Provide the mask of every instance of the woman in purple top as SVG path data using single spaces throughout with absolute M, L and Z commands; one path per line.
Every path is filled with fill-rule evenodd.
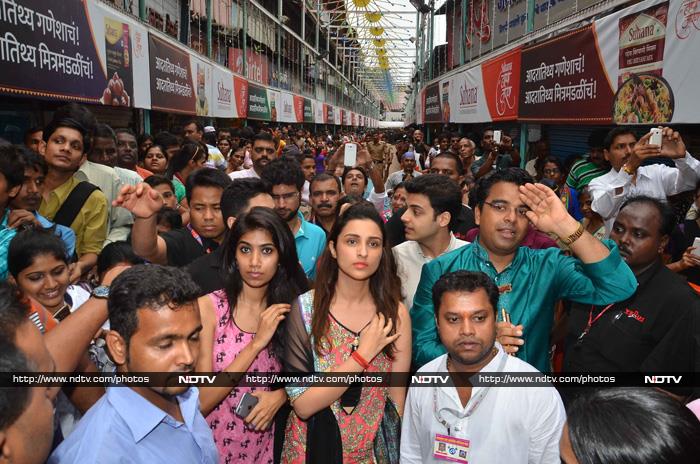
M 223 246 L 223 270 L 226 275 L 225 288 L 199 298 L 202 325 L 200 357 L 197 363 L 197 372 L 279 372 L 281 368 L 279 357 L 281 349 L 278 333 L 293 300 L 300 294 L 308 290 L 308 281 L 298 262 L 294 239 L 288 226 L 270 209 L 257 207 L 237 219 Z M 211 427 L 218 450 L 221 463 L 246 462 L 264 464 L 273 462 L 274 416 L 288 400 L 284 389 L 271 390 L 269 386 L 225 386 L 200 388 L 201 409 Z M 237 406 L 247 392 L 259 401 L 243 419 L 235 414 Z

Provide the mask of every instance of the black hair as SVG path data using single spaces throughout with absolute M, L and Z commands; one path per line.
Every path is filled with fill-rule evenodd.
M 199 187 L 213 187 L 225 190 L 232 182 L 228 175 L 227 175 L 222 171 L 217 169 L 204 167 L 195 171 L 186 179 L 186 197 L 189 203 L 190 202 L 194 188 Z
M 12 425 L 21 416 L 28 406 L 33 389 L 17 384 L 9 386 L 3 386 L 0 390 L 0 431 L 4 431 Z M 34 371 L 33 366 L 21 350 L 14 345 L 10 340 L 0 338 L 0 372 L 6 375 L 13 373 L 25 373 Z
M 354 170 L 358 171 L 363 174 L 364 178 L 364 182 L 365 188 L 367 187 L 369 180 L 367 173 L 363 167 L 359 166 L 345 166 L 341 177 L 342 179 L 342 183 L 344 184 L 347 176 L 350 172 Z
M 653 388 L 636 387 L 632 388 L 599 388 L 580 396 L 570 404 L 567 413 L 568 435 L 578 463 L 585 464 L 621 463 L 628 464 L 646 464 L 650 463 L 681 464 L 696 462 L 700 453 L 700 423 L 690 410 L 666 393 Z
M 644 204 L 649 205 L 655 208 L 659 215 L 660 229 L 659 231 L 662 237 L 663 235 L 670 236 L 676 226 L 677 222 L 675 214 L 672 208 L 665 202 L 648 196 L 647 196 L 641 195 L 630 198 L 624 202 L 620 209 L 620 212 L 629 205 L 636 204 Z
M 448 158 L 452 160 L 456 164 L 457 172 L 461 175 L 463 174 L 464 170 L 463 164 L 461 158 L 455 154 L 450 151 L 445 151 L 447 152 L 442 152 L 433 159 L 442 158 Z
M 310 187 L 309 189 L 311 193 L 313 185 L 313 183 L 331 180 L 333 180 L 336 182 L 339 194 L 342 190 L 342 185 L 339 178 L 326 172 L 318 174 L 314 177 L 310 183 Z
M 15 340 L 17 331 L 24 323 L 28 322 L 29 307 L 26 301 L 22 299 L 19 290 L 13 285 L 5 281 L 0 283 L 0 340 L 6 340 L 12 342 Z
M 180 146 L 180 142 L 177 137 L 173 134 L 166 131 L 157 133 L 153 139 L 154 145 L 162 146 L 165 154 L 165 149 L 175 146 Z M 141 138 L 138 144 L 142 143 Z
M 345 195 L 341 198 L 340 198 L 337 204 L 336 209 L 338 213 L 341 211 L 341 207 L 346 204 L 353 205 L 367 201 L 362 196 L 356 195 Z
M 274 143 L 274 140 L 272 136 L 269 132 L 261 131 L 256 134 L 252 136 L 252 144 L 256 144 L 254 143 L 259 140 Z M 242 134 L 240 138 L 244 138 Z M 249 137 L 249 135 L 246 131 L 246 135 L 248 135 Z
M 48 166 L 43 156 L 42 156 L 36 152 L 25 147 L 17 147 L 17 152 L 19 156 L 19 159 L 24 168 L 30 168 L 35 170 L 41 173 L 46 176 L 48 172 Z
M 603 148 L 609 151 L 614 141 L 618 136 L 627 135 L 633 135 L 636 139 L 637 135 L 636 132 L 632 128 L 624 126 L 618 126 L 609 131 L 605 137 L 603 141 Z
M 369 278 L 369 289 L 378 313 L 382 314 L 386 319 L 397 320 L 399 303 L 401 299 L 401 283 L 397 275 L 396 266 L 386 232 L 384 222 L 372 203 L 362 200 L 352 205 L 337 218 L 328 236 L 328 243 L 332 242 L 337 245 L 342 232 L 351 221 L 357 220 L 373 222 L 378 228 L 381 234 L 382 246 L 382 252 L 377 270 Z M 330 247 L 326 247 L 318 261 L 316 272 L 318 276 L 323 277 L 316 280 L 311 327 L 311 335 L 313 339 L 315 352 L 320 353 L 332 346 L 332 341 L 328 338 L 331 304 L 337 292 L 337 284 L 340 271 L 337 259 L 331 254 Z M 393 360 L 395 351 L 395 344 L 391 343 L 383 348 L 383 352 Z M 395 323 L 389 335 L 393 335 L 397 329 Z
M 137 142 L 139 146 L 141 145 L 148 140 L 149 140 L 155 143 L 154 136 L 148 133 L 143 133 L 137 136 Z
M 110 328 L 120 334 L 128 345 L 131 337 L 138 330 L 138 309 L 160 310 L 164 305 L 173 309 L 196 301 L 201 292 L 199 287 L 194 283 L 189 273 L 182 269 L 152 264 L 147 265 L 137 265 L 123 271 L 112 283 L 108 300 L 108 307 Z
M 20 231 L 11 241 L 7 252 L 8 268 L 9 272 L 16 280 L 20 272 L 32 265 L 37 257 L 43 255 L 50 255 L 58 260 L 63 261 L 67 264 L 70 262 L 64 242 L 57 236 L 50 232 L 42 229 L 29 229 Z
M 42 131 L 43 131 L 43 127 L 39 126 L 33 126 L 29 128 L 24 132 L 23 142 L 24 140 L 25 144 L 31 135 L 37 132 Z
M 130 135 L 136 139 L 138 144 L 138 140 L 135 133 L 130 129 L 128 128 L 119 128 L 115 130 L 115 134 L 118 135 L 123 133 L 126 134 Z
M 483 177 L 478 180 L 476 184 L 476 203 L 479 208 L 483 208 L 484 203 L 490 193 L 491 188 L 496 184 L 502 182 L 514 184 L 518 186 L 524 185 L 529 183 L 533 183 L 532 177 L 523 169 L 510 167 L 502 170 L 498 170 L 491 174 Z
M 46 143 L 56 130 L 60 128 L 69 128 L 80 132 L 83 140 L 83 154 L 90 153 L 92 142 L 92 137 L 97 121 L 95 117 L 85 106 L 74 103 L 69 103 L 59 108 L 58 108 L 49 124 L 43 129 L 43 138 Z
M 144 179 L 144 183 L 145 183 L 154 188 L 160 185 L 168 185 L 174 194 L 175 190 L 172 180 L 162 175 L 153 174 Z
M 452 134 L 448 132 L 442 132 L 436 137 L 436 141 L 438 142 L 443 139 L 447 138 L 449 142 L 450 138 L 451 140 Z
M 117 241 L 109 244 L 104 247 L 97 258 L 97 273 L 101 276 L 119 263 L 127 263 L 131 265 L 145 264 L 145 260 L 135 254 L 130 243 L 125 241 Z
M 167 175 L 171 179 L 174 174 L 180 172 L 187 166 L 190 161 L 197 162 L 203 158 L 206 161 L 208 157 L 208 151 L 205 145 L 197 142 L 187 142 L 182 145 L 180 149 L 168 162 Z
M 406 191 L 406 184 L 405 182 L 401 182 L 395 186 L 392 191 L 392 193 L 401 188 L 405 189 Z M 443 175 L 442 177 L 444 177 Z
M 182 128 L 191 124 L 195 124 L 196 126 L 196 131 L 204 133 L 204 126 L 201 121 L 200 121 L 196 119 L 190 119 L 185 122 L 182 126 Z
M 499 294 L 498 288 L 494 282 L 489 276 L 482 272 L 478 272 L 459 270 L 442 275 L 433 286 L 432 293 L 432 299 L 436 318 L 438 317 L 441 300 L 444 294 L 448 292 L 465 293 L 472 293 L 482 289 L 486 292 L 495 314 L 498 308 Z
M 113 140 L 116 145 L 116 133 L 109 125 L 101 123 L 97 123 L 95 127 L 93 138 L 102 138 L 109 139 Z
M 276 273 L 268 284 L 266 296 L 268 306 L 281 303 L 290 304 L 296 297 L 309 290 L 309 282 L 299 262 L 294 238 L 287 224 L 270 208 L 256 207 L 238 217 L 232 229 L 227 232 L 223 242 L 223 265 L 222 270 L 225 283 L 225 291 L 229 303 L 230 321 L 233 321 L 233 312 L 243 288 L 244 283 L 236 262 L 236 251 L 241 238 L 247 233 L 254 230 L 263 230 L 269 233 L 276 248 L 279 259 Z M 279 355 L 281 329 L 282 323 L 277 329 L 273 345 L 274 351 Z
M 171 230 L 182 228 L 183 226 L 182 218 L 179 212 L 174 209 L 163 206 L 158 212 L 156 216 L 157 218 L 157 224 L 165 224 L 169 226 Z
M 22 184 L 24 180 L 24 165 L 21 161 L 20 153 L 21 153 L 20 147 L 16 145 L 2 145 L 0 148 L 0 172 L 5 178 L 8 190 Z
M 265 166 L 261 174 L 261 178 L 267 181 L 271 186 L 284 185 L 294 185 L 301 193 L 305 180 L 304 175 L 300 165 L 296 160 L 287 158 L 278 158 L 271 161 Z
M 206 132 L 204 133 L 203 134 L 203 141 L 208 144 L 214 146 L 216 146 L 217 142 L 216 132 Z
M 595 148 L 603 148 L 605 145 L 605 139 L 609 131 L 608 129 L 594 129 L 589 135 L 587 142 L 587 146 L 592 149 Z
M 449 225 L 450 231 L 456 222 L 462 207 L 461 202 L 461 190 L 459 186 L 446 176 L 435 174 L 427 174 L 411 179 L 403 184 L 407 192 L 411 194 L 421 194 L 427 197 L 430 204 L 434 211 L 434 220 L 440 214 L 447 211 L 451 217 Z
M 250 200 L 256 196 L 262 194 L 271 194 L 271 185 L 262 179 L 252 178 L 244 178 L 238 179 L 230 184 L 224 191 L 221 198 L 220 207 L 224 221 L 225 223 L 229 217 L 238 218 L 248 207 Z

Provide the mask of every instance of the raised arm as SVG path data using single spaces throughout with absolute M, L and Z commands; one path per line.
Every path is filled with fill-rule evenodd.
M 541 184 L 528 184 L 520 187 L 520 199 L 531 209 L 527 214 L 529 220 L 542 232 L 555 234 L 565 243 L 569 245 L 576 259 L 562 255 L 557 257 L 559 271 L 555 274 L 561 297 L 592 304 L 605 304 L 623 300 L 633 294 L 637 285 L 634 275 L 621 258 L 614 243 L 610 241 L 601 242 L 584 229 L 582 225 L 569 215 L 560 199 L 552 190 Z
M 133 249 L 136 254 L 152 263 L 167 265 L 167 244 L 157 233 L 157 214 L 163 206 L 163 200 L 159 193 L 151 188 L 148 184 L 142 183 L 135 186 L 129 185 L 123 186 L 117 198 L 113 203 L 113 207 L 120 206 L 130 211 L 134 217 L 131 239 Z

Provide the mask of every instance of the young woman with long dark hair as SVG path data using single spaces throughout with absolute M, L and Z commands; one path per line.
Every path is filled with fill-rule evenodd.
M 308 282 L 298 260 L 293 236 L 288 226 L 271 209 L 257 207 L 238 218 L 224 240 L 223 267 L 225 274 L 225 288 L 200 298 L 199 303 L 203 326 L 197 372 L 279 372 L 281 368 L 280 326 L 289 310 L 291 302 L 300 294 L 308 290 Z M 270 426 L 278 410 L 288 400 L 284 389 L 272 391 L 267 387 L 208 387 L 200 390 L 201 411 L 205 414 L 212 429 L 222 462 L 252 462 L 265 464 L 273 462 L 273 430 Z M 246 392 L 258 398 L 258 403 L 243 420 L 233 413 Z
M 401 302 L 401 288 L 382 220 L 371 203 L 364 201 L 352 205 L 340 215 L 329 235 L 327 249 L 319 260 L 315 290 L 301 296 L 293 307 L 286 325 L 285 369 L 291 372 L 306 373 L 314 372 L 373 373 L 408 372 L 411 358 L 411 328 L 408 312 Z M 286 387 L 294 411 L 287 424 L 282 461 L 290 463 L 373 463 L 398 462 L 398 429 L 406 392 L 404 387 L 394 386 L 363 385 L 358 383 L 351 386 L 336 386 Z

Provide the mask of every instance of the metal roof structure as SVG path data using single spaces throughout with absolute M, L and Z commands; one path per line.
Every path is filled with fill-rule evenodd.
M 322 4 L 321 21 L 325 20 L 331 35 L 338 43 L 337 50 L 366 84 L 370 93 L 388 109 L 402 108 L 406 98 L 406 88 L 410 84 L 415 65 L 417 11 L 408 0 L 324 0 Z

